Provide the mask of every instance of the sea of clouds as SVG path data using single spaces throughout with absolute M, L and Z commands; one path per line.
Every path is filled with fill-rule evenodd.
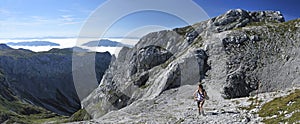
M 48 51 L 51 49 L 56 48 L 62 49 L 65 48 L 79 47 L 93 51 L 100 52 L 106 52 L 106 51 L 116 55 L 118 54 L 122 47 L 109 47 L 97 46 L 93 47 L 83 46 L 79 43 L 77 38 L 65 38 L 61 39 L 4 39 L 0 40 L 0 43 L 4 43 L 15 42 L 13 43 L 21 42 L 40 41 L 48 41 L 50 42 L 59 44 L 59 46 L 17 46 L 13 46 L 7 45 L 15 49 L 17 49 L 21 48 L 30 50 L 35 52 Z M 126 44 L 133 46 L 137 43 L 139 39 L 129 38 L 128 39 L 124 38 L 104 38 L 102 39 L 107 39 L 112 41 L 116 41 L 121 43 Z M 87 38 L 81 39 L 83 38 L 79 39 L 82 41 L 82 40 L 86 42 L 92 41 L 95 40 L 91 38 Z

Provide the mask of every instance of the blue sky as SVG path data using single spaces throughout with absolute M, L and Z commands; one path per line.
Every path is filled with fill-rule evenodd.
M 0 0 L 0 39 L 9 38 L 17 38 L 52 37 L 72 37 L 77 36 L 81 28 L 88 17 L 95 9 L 103 4 L 106 0 L 32 0 Z M 239 8 L 252 11 L 257 10 L 277 10 L 283 13 L 287 20 L 299 18 L 300 9 L 299 8 L 300 2 L 296 0 L 250 0 L 246 1 L 236 0 L 194 0 L 198 5 L 202 7 L 209 17 L 213 17 L 225 13 L 227 10 Z M 160 12 L 152 11 L 145 11 L 132 14 L 118 20 L 106 34 L 109 37 L 120 37 L 136 28 L 151 25 L 160 26 L 170 28 L 179 27 L 187 25 L 184 21 L 172 15 Z M 99 18 L 105 18 L 112 12 L 107 12 L 107 15 L 103 15 Z M 187 8 L 180 8 L 180 5 L 177 5 L 178 10 Z M 187 13 L 187 15 L 191 14 L 191 16 L 196 13 Z M 135 36 L 140 37 L 140 33 Z M 202 21 L 200 19 L 194 21 Z
M 0 38 L 23 37 L 34 37 L 57 36 L 76 36 L 81 26 L 84 21 L 93 10 L 102 3 L 102 1 L 96 0 L 58 0 L 60 1 L 52 0 L 0 0 Z

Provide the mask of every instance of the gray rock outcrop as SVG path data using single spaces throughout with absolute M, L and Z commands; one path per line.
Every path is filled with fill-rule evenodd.
M 280 12 L 270 11 L 251 12 L 239 9 L 228 11 L 223 15 L 186 27 L 151 33 L 145 36 L 132 48 L 123 48 L 120 52 L 118 58 L 114 58 L 104 76 L 99 86 L 86 98 L 82 102 L 83 107 L 95 118 L 103 119 L 112 117 L 113 114 L 105 115 L 106 113 L 123 108 L 122 111 L 115 111 L 116 113 L 120 112 L 120 118 L 131 118 L 136 116 L 124 114 L 123 110 L 129 111 L 137 109 L 143 111 L 139 115 L 143 114 L 148 115 L 146 111 L 141 110 L 146 109 L 149 101 L 162 97 L 165 92 L 188 85 L 195 86 L 200 80 L 204 81 L 205 88 L 210 96 L 210 100 L 214 102 L 220 102 L 226 98 L 236 98 L 249 96 L 253 91 L 266 92 L 292 87 L 300 84 L 299 73 L 300 64 L 299 47 L 300 43 L 299 36 L 299 28 L 295 25 L 299 25 L 300 19 L 286 22 Z M 147 48 L 156 52 L 140 52 Z M 148 104 L 155 106 L 155 102 Z M 148 65 L 143 67 L 141 63 Z M 180 96 L 183 97 L 192 97 L 190 96 Z M 141 120 L 137 122 L 145 122 Z

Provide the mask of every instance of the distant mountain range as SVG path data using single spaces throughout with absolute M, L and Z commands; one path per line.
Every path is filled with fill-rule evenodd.
M 100 39 L 102 40 L 95 41 L 91 41 L 83 44 L 82 46 L 93 47 L 98 47 L 96 46 L 100 47 L 98 46 L 107 47 L 124 47 L 122 46 L 132 47 L 131 45 L 125 44 L 119 42 L 113 41 L 106 39 Z
M 14 46 L 60 46 L 60 44 L 55 43 L 47 41 L 26 41 L 24 42 L 10 42 L 6 43 L 7 45 Z

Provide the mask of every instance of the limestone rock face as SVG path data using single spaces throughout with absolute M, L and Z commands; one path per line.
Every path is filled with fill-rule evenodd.
M 300 66 L 299 45 L 299 19 L 294 21 L 284 22 L 284 18 L 279 12 L 271 11 L 251 12 L 238 9 L 229 11 L 222 15 L 190 26 L 157 32 L 151 33 L 141 38 L 139 42 L 132 48 L 123 48 L 120 52 L 117 58 L 113 59 L 100 84 L 89 96 L 82 101 L 82 105 L 94 118 L 107 119 L 112 118 L 115 112 L 121 118 L 129 118 L 134 121 L 131 117 L 137 114 L 137 117 L 145 116 L 157 119 L 161 123 L 168 123 L 160 116 L 152 116 L 146 111 L 150 106 L 155 107 L 157 103 L 155 101 L 162 97 L 168 99 L 167 96 L 173 93 L 174 89 L 181 89 L 187 85 L 195 86 L 199 81 L 203 81 L 212 103 L 221 102 L 226 98 L 235 98 L 249 96 L 253 91 L 267 92 L 299 85 L 299 71 Z M 162 113 L 170 111 L 167 103 L 161 103 L 161 109 L 155 109 Z M 187 95 L 179 95 L 187 100 L 191 97 Z M 183 115 L 172 115 L 179 119 Z M 136 123 L 146 121 L 137 119 Z M 140 111 L 140 114 L 133 112 L 134 110 Z M 188 105 L 184 101 L 182 105 Z M 193 90 L 193 88 L 188 88 L 188 90 Z M 193 91 L 189 91 L 191 95 Z
M 4 45 L 1 45 L 0 58 L 0 69 L 6 77 L 6 79 L 0 87 L 10 91 L 15 95 L 19 97 L 23 100 L 29 103 L 40 106 L 49 110 L 56 113 L 63 115 L 70 115 L 77 111 L 77 110 L 81 108 L 80 101 L 75 88 L 72 75 L 73 71 L 79 71 L 83 70 L 79 67 L 75 69 L 72 69 L 72 56 L 73 54 L 72 49 L 53 49 L 47 52 L 42 52 L 36 53 L 28 50 L 18 49 L 12 49 Z M 110 53 L 97 53 L 96 58 L 97 61 L 95 62 L 98 69 L 96 69 L 97 76 L 99 76 L 99 83 L 104 72 L 108 67 L 111 57 Z M 88 56 L 96 54 L 83 53 L 79 53 L 75 55 L 81 56 L 83 60 Z M 88 86 L 90 82 L 81 82 Z M 93 87 L 96 88 L 97 84 Z
M 299 79 L 297 75 L 296 70 L 299 66 L 299 35 L 299 29 L 295 28 L 299 20 L 295 20 L 281 24 L 267 24 L 267 26 L 262 26 L 250 27 L 247 29 L 235 31 L 232 31 L 228 34 L 224 36 L 226 37 L 222 40 L 226 52 L 228 56 L 226 64 L 227 75 L 226 78 L 227 86 L 224 87 L 224 92 L 228 98 L 234 98 L 244 96 L 248 96 L 250 91 L 257 90 L 264 92 L 276 90 L 283 89 L 294 86 Z
M 162 31 L 156 34 L 150 34 L 142 38 L 140 42 L 144 42 L 145 44 L 139 43 L 133 48 L 123 48 L 117 58 L 111 62 L 110 67 L 106 72 L 98 88 L 84 100 L 82 102 L 82 106 L 90 112 L 93 117 L 99 117 L 112 110 L 117 110 L 126 106 L 139 99 L 149 99 L 154 98 L 164 91 L 170 89 L 178 87 L 182 85 L 197 83 L 202 77 L 204 79 L 205 73 L 208 69 L 206 61 L 208 57 L 202 49 L 189 48 L 189 42 L 185 40 L 185 36 L 180 35 L 174 31 Z M 147 44 L 152 42 L 155 42 L 148 46 Z
M 211 19 L 213 28 L 214 27 L 217 27 L 214 29 L 218 32 L 220 32 L 233 29 L 234 28 L 236 28 L 243 27 L 252 22 L 284 22 L 285 20 L 283 16 L 280 12 L 269 11 L 251 12 L 239 9 L 235 9 L 237 10 L 231 10 L 225 13 L 225 14 L 212 19 Z
M 146 71 L 154 67 L 163 63 L 169 59 L 172 55 L 170 52 L 158 46 L 151 45 L 151 46 L 144 47 L 140 49 L 137 52 L 137 54 L 133 55 L 131 60 L 130 61 L 132 67 L 131 74 L 132 75 L 138 72 Z

